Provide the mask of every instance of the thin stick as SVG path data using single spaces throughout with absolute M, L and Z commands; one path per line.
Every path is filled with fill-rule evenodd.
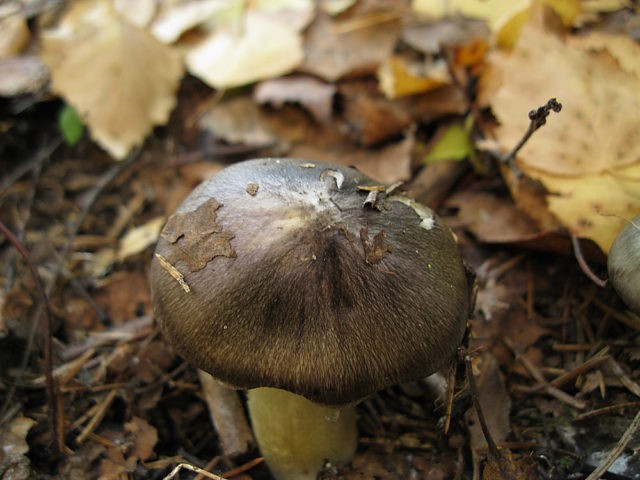
M 247 471 L 254 467 L 263 463 L 265 459 L 262 457 L 258 457 L 249 461 L 244 464 L 224 472 L 222 473 L 226 477 L 232 477 L 238 475 Z
M 617 444 L 610 452 L 604 462 L 597 467 L 585 480 L 596 480 L 600 478 L 623 452 L 636 433 L 640 428 L 640 410 L 638 412 Z
M 597 285 L 604 288 L 607 284 L 607 281 L 599 278 L 591 269 L 584 258 L 581 248 L 579 240 L 575 235 L 571 235 L 571 239 L 575 257 L 581 269 L 585 275 Z
M 549 383 L 544 377 L 538 368 L 522 354 L 518 350 L 512 341 L 508 338 L 504 336 L 503 341 L 515 356 L 516 360 L 520 361 L 525 368 L 534 379 L 540 384 L 540 388 L 549 395 L 579 410 L 584 410 L 587 406 L 585 403 L 577 399 Z
M 552 98 L 544 105 L 536 109 L 529 112 L 530 123 L 526 132 L 518 143 L 509 154 L 502 158 L 502 161 L 512 167 L 514 168 L 513 161 L 520 150 L 526 143 L 535 131 L 546 124 L 546 120 L 551 111 L 560 112 L 563 106 L 554 98 Z
M 444 434 L 448 436 L 452 416 L 453 402 L 454 400 L 455 380 L 457 372 L 457 362 L 452 362 L 448 372 L 447 391 L 446 406 L 445 413 Z
M 464 354 L 464 361 L 466 369 L 467 378 L 469 383 L 470 392 L 474 408 L 476 411 L 484 437 L 485 437 L 490 454 L 499 462 L 500 458 L 500 453 L 493 439 L 485 419 L 479 399 L 479 395 L 472 369 L 471 358 L 469 354 Z
M 225 478 L 211 473 L 207 471 L 193 465 L 186 463 L 181 463 L 176 466 L 168 475 L 163 478 L 163 480 L 170 480 L 174 478 L 180 471 L 180 470 L 185 469 L 197 473 L 206 477 L 213 480 L 226 480 Z
M 40 299 L 44 316 L 43 331 L 44 364 L 46 384 L 46 395 L 48 410 L 48 418 L 53 439 L 51 443 L 53 456 L 57 457 L 62 453 L 64 449 L 63 437 L 58 427 L 59 423 L 57 417 L 58 410 L 57 405 L 58 401 L 55 377 L 53 376 L 52 341 L 52 316 L 48 297 L 45 291 L 39 274 L 30 259 L 30 252 L 6 226 L 0 220 L 0 230 L 23 258 L 31 273 L 35 284 L 37 293 Z

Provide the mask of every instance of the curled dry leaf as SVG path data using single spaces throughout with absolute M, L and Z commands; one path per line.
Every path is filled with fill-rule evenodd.
M 102 0 L 73 3 L 56 29 L 43 33 L 41 58 L 50 70 L 53 90 L 63 96 L 80 114 L 89 127 L 92 137 L 113 156 L 119 159 L 124 158 L 133 147 L 139 144 L 155 125 L 164 124 L 175 104 L 175 94 L 183 71 L 181 62 L 177 53 L 155 40 L 150 34 L 133 26 L 120 17 L 109 2 Z
M 134 416 L 131 421 L 125 424 L 125 429 L 133 438 L 133 444 L 129 453 L 133 457 L 139 458 L 141 460 L 146 460 L 153 456 L 154 452 L 154 448 L 158 439 L 158 434 L 156 428 L 151 425 L 145 420 L 139 417 Z
M 222 12 L 226 9 L 224 3 L 219 0 L 204 0 L 195 2 L 180 2 L 165 4 L 153 22 L 151 27 L 151 31 L 154 36 L 163 43 L 170 44 L 178 40 L 183 33 Z
M 496 52 L 493 56 L 491 74 L 484 79 L 494 86 L 485 91 L 490 104 L 501 124 L 497 131 L 497 139 L 506 152 L 514 146 L 528 127 L 527 111 L 556 96 L 564 106 L 561 114 L 551 119 L 518 154 L 519 166 L 528 176 L 540 182 L 548 192 L 545 197 L 549 210 L 573 235 L 592 239 L 606 253 L 624 222 L 621 218 L 632 218 L 640 209 L 640 134 L 636 126 L 640 123 L 640 82 L 639 69 L 640 47 L 628 37 L 598 35 L 595 39 L 589 33 L 582 38 L 565 40 L 532 20 L 523 28 L 520 38 L 512 52 Z M 544 217 L 546 212 L 534 210 L 526 212 L 536 219 Z M 508 178 L 517 201 L 518 190 L 513 178 Z
M 20 415 L 7 424 L 5 424 L 0 432 L 0 471 L 3 475 L 2 478 L 11 478 L 10 472 L 15 472 L 16 467 L 21 470 L 28 467 L 29 461 L 25 455 L 29 450 L 29 446 L 26 440 L 27 434 L 31 428 L 36 422 L 30 418 Z
M 254 91 L 254 98 L 260 104 L 270 104 L 276 107 L 280 107 L 286 103 L 299 103 L 320 123 L 328 122 L 331 118 L 333 106 L 333 101 L 336 90 L 335 85 L 325 83 L 311 77 L 295 76 L 268 80 L 260 83 Z

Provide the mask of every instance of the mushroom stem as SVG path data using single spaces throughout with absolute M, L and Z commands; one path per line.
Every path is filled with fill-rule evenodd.
M 315 480 L 318 473 L 327 461 L 333 465 L 342 465 L 350 462 L 355 453 L 357 445 L 357 430 L 355 408 L 351 406 L 339 408 L 328 407 L 314 403 L 301 396 L 276 388 L 261 387 L 248 391 L 248 407 L 255 436 L 259 447 L 272 473 L 277 480 Z

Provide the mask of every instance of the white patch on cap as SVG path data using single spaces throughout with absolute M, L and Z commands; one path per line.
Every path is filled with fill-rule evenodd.
M 411 199 L 407 197 L 398 195 L 393 195 L 386 200 L 391 201 L 396 201 L 404 204 L 413 209 L 418 216 L 421 220 L 419 226 L 425 229 L 425 230 L 429 230 L 433 228 L 435 224 L 435 217 L 433 211 L 429 208 L 423 205 L 418 203 Z
M 336 185 L 338 189 L 341 189 L 344 181 L 344 174 L 337 170 L 330 169 L 326 169 L 322 171 L 320 176 L 320 180 L 324 180 L 328 177 L 331 177 L 335 179 Z

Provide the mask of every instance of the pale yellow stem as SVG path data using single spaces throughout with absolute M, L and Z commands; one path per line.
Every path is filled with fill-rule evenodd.
M 344 465 L 351 461 L 355 453 L 358 439 L 355 407 L 333 408 L 316 404 L 303 397 L 283 390 L 271 388 L 257 388 L 248 391 L 248 407 L 255 435 L 259 448 L 276 480 L 315 480 L 320 469 L 328 462 L 334 465 Z

